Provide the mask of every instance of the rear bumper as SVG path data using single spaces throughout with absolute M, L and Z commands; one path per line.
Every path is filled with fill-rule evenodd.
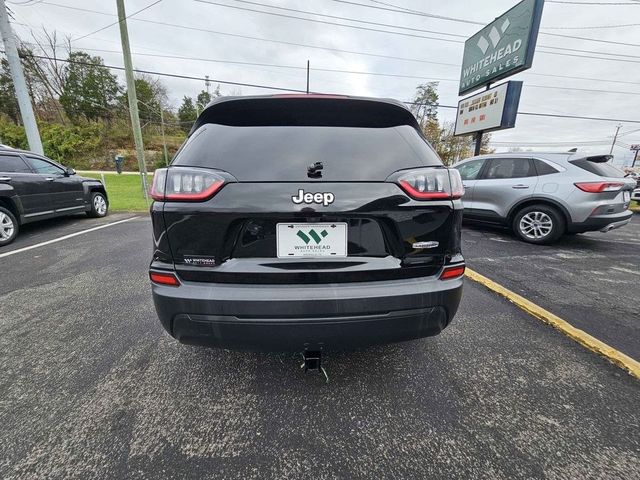
M 586 221 L 579 223 L 573 223 L 569 225 L 568 230 L 573 233 L 581 233 L 589 231 L 599 231 L 606 232 L 613 229 L 622 227 L 628 224 L 633 216 L 633 212 L 629 210 L 625 210 L 625 211 L 615 215 L 610 215 L 598 217 L 589 217 Z
M 312 285 L 255 285 L 184 282 L 178 287 L 151 284 L 157 313 L 165 329 L 174 337 L 184 343 L 243 350 L 274 351 L 301 351 L 305 349 L 345 349 L 410 340 L 438 334 L 448 325 L 456 313 L 462 293 L 462 278 L 442 281 L 431 277 L 382 282 Z

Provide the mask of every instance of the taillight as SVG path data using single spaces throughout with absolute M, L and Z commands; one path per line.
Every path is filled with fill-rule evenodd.
M 625 183 L 615 182 L 581 182 L 577 183 L 573 183 L 576 187 L 585 192 L 591 193 L 616 192 L 620 190 L 624 187 Z
M 458 265 L 456 266 L 445 267 L 442 272 L 440 276 L 440 280 L 445 280 L 452 279 L 460 277 L 464 274 L 465 270 L 465 265 Z
M 417 200 L 442 199 L 456 199 L 461 198 L 464 194 L 464 190 L 459 172 L 455 169 L 439 168 L 422 168 L 403 173 L 397 180 L 398 183 L 409 196 Z
M 178 279 L 175 274 L 171 273 L 163 273 L 150 271 L 152 272 L 149 272 L 150 280 L 155 283 L 163 285 L 174 286 L 180 286 L 180 283 Z
M 225 179 L 217 173 L 202 169 L 187 168 L 179 167 L 157 169 L 155 172 L 151 191 L 151 195 L 154 200 L 165 201 L 202 201 L 211 198 L 224 185 Z

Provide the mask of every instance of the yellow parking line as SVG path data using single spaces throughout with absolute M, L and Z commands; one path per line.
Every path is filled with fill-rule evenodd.
M 488 278 L 468 268 L 467 267 L 465 274 L 470 279 L 482 285 L 504 297 L 517 306 L 526 312 L 552 326 L 588 349 L 604 357 L 614 364 L 622 368 L 637 378 L 640 378 L 640 362 L 639 362 L 592 336 L 582 330 L 576 328 L 566 321 Z

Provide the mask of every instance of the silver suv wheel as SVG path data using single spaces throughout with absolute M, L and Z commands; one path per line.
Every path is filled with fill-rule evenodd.
M 516 213 L 512 221 L 511 227 L 518 237 L 527 242 L 537 244 L 549 244 L 554 242 L 566 231 L 566 223 L 564 215 L 557 209 L 552 206 L 544 204 L 535 204 L 523 208 Z
M 552 218 L 544 212 L 538 211 L 527 212 L 519 221 L 519 228 L 523 236 L 533 240 L 541 240 L 548 236 L 552 231 L 554 226 Z

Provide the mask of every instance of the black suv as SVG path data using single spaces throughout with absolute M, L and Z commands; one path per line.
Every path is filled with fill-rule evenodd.
M 461 297 L 464 266 L 460 245 L 463 188 L 458 172 L 446 168 L 422 135 L 415 118 L 401 103 L 392 100 L 316 95 L 278 95 L 261 97 L 228 97 L 215 100 L 201 114 L 169 168 L 156 170 L 152 190 L 154 201 L 151 210 L 154 233 L 154 251 L 150 271 L 155 308 L 165 329 L 181 342 L 236 349 L 299 351 L 348 348 L 407 340 L 438 334 L 454 317 Z
M 97 180 L 78 176 L 73 169 L 65 167 L 45 157 L 26 151 L 4 148 L 0 150 L 0 247 L 11 242 L 16 238 L 20 225 L 49 218 L 83 212 L 92 217 L 103 217 L 107 215 L 108 199 L 104 186 Z

